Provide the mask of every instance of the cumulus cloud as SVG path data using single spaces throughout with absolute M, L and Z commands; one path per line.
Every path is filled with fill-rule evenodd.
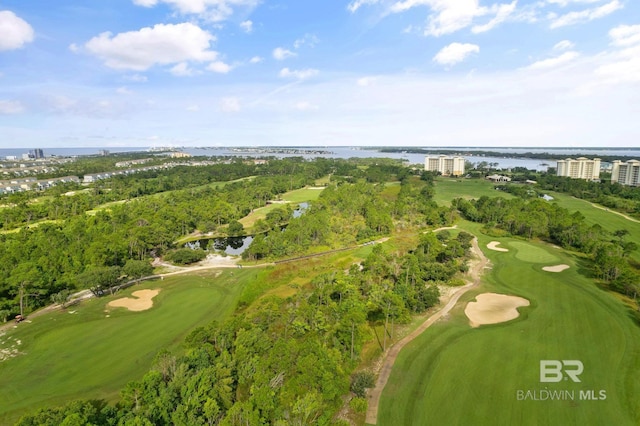
M 471 53 L 478 53 L 480 49 L 478 45 L 467 43 L 459 43 L 455 42 L 443 48 L 434 56 L 433 60 L 442 65 L 452 65 L 464 61 Z
M 612 40 L 612 44 L 616 46 L 627 46 L 636 44 L 640 44 L 640 25 L 621 25 L 616 27 L 609 31 L 609 36 Z
M 26 44 L 32 42 L 34 38 L 34 29 L 24 20 L 11 11 L 6 10 L 4 11 L 0 11 L 0 51 L 11 50 L 22 48 Z
M 254 56 L 248 61 L 252 64 L 256 64 L 259 63 L 263 61 L 263 58 L 259 56 Z
M 574 43 L 568 40 L 563 40 L 554 45 L 553 50 L 555 50 L 559 51 L 571 49 L 575 47 Z
M 223 112 L 230 112 L 228 113 L 236 112 L 240 112 L 241 108 L 240 100 L 235 97 L 228 97 L 221 99 L 219 105 L 219 109 Z
M 319 71 L 315 69 L 291 70 L 288 68 L 283 68 L 279 73 L 280 78 L 294 78 L 300 80 L 305 80 L 312 77 L 318 75 Z
M 212 63 L 207 66 L 207 70 L 219 73 L 225 74 L 231 71 L 232 68 L 233 67 L 221 61 L 217 61 Z
M 621 48 L 611 54 L 611 61 L 598 67 L 594 73 L 605 83 L 612 84 L 616 84 L 628 82 L 633 83 L 640 82 L 640 25 L 620 25 L 609 31 L 609 35 L 612 45 Z
M 253 23 L 251 20 L 248 20 L 241 22 L 239 25 L 241 29 L 245 32 L 249 34 L 253 32 Z
M 296 53 L 284 48 L 280 47 L 274 49 L 272 53 L 273 57 L 277 60 L 283 60 L 287 58 L 296 56 L 297 54 Z
M 226 20 L 234 13 L 234 9 L 240 7 L 250 10 L 256 7 L 260 0 L 132 0 L 135 5 L 146 7 L 153 7 L 161 3 L 166 4 L 175 9 L 182 14 L 194 14 L 198 15 L 202 18 L 215 22 L 220 22 Z
M 12 100 L 0 100 L 0 114 L 6 115 L 13 114 L 18 114 L 24 111 L 25 109 L 21 102 Z
M 153 27 L 146 27 L 136 31 L 121 33 L 114 35 L 108 31 L 87 41 L 84 48 L 90 53 L 102 59 L 108 67 L 116 69 L 126 69 L 140 71 L 146 70 L 155 65 L 163 65 L 188 61 L 208 61 L 215 60 L 217 53 L 208 49 L 216 37 L 192 23 L 183 23 L 179 24 L 158 24 Z
M 525 69 L 538 70 L 549 69 L 557 67 L 568 63 L 580 56 L 578 52 L 574 51 L 568 51 L 556 57 L 546 59 L 535 62 L 527 67 Z
M 574 11 L 561 15 L 551 15 L 551 20 L 550 29 L 558 28 L 566 26 L 589 22 L 593 20 L 601 18 L 610 14 L 624 7 L 622 3 L 618 0 L 612 0 L 612 1 L 597 7 L 590 8 L 579 11 Z

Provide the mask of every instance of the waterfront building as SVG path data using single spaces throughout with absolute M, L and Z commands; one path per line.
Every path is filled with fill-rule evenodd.
M 444 176 L 462 176 L 465 171 L 465 158 L 458 156 L 449 156 L 441 155 L 437 157 L 425 157 L 425 170 L 438 172 Z
M 557 176 L 562 176 L 569 177 L 574 179 L 595 180 L 599 179 L 601 161 L 599 158 L 589 159 L 581 157 L 576 159 L 568 158 L 564 160 L 559 160 L 557 163 Z
M 618 183 L 627 186 L 640 186 L 640 161 L 636 160 L 632 160 L 625 162 L 616 159 L 612 164 L 611 183 Z

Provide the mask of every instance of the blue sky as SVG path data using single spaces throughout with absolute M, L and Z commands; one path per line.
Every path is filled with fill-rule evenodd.
M 549 146 L 640 146 L 640 1 L 634 0 L 280 0 L 0 0 L 0 148 L 87 146 L 245 146 L 268 145 L 322 146 Z

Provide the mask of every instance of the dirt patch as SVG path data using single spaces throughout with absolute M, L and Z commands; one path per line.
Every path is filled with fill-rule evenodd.
M 501 242 L 493 241 L 488 244 L 487 243 L 487 248 L 491 250 L 502 252 L 508 252 L 509 250 L 505 248 L 501 247 L 497 247 L 500 243 Z
M 132 293 L 133 298 L 126 297 L 112 301 L 108 303 L 108 307 L 124 307 L 131 311 L 142 311 L 150 309 L 153 305 L 153 298 L 161 291 L 158 289 L 148 289 L 144 290 L 139 290 Z
M 549 272 L 553 272 L 558 273 L 570 268 L 570 266 L 565 264 L 561 264 L 559 265 L 551 266 L 547 266 L 542 268 L 543 270 Z
M 493 293 L 485 293 L 476 296 L 476 302 L 469 302 L 465 309 L 465 315 L 469 318 L 471 327 L 476 327 L 487 324 L 495 324 L 508 321 L 519 317 L 518 307 L 527 306 L 530 304 L 528 300 L 520 297 Z

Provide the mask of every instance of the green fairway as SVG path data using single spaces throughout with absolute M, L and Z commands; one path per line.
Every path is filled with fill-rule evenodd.
M 79 305 L 34 318 L 32 323 L 23 323 L 0 338 L 0 348 L 16 347 L 21 354 L 0 363 L 0 424 L 10 424 L 27 410 L 32 411 L 39 407 L 58 405 L 75 398 L 95 398 L 114 399 L 122 387 L 129 381 L 140 378 L 150 367 L 157 352 L 162 349 L 177 350 L 187 333 L 197 326 L 223 319 L 232 312 L 245 286 L 255 280 L 262 272 L 247 269 L 238 271 L 208 271 L 187 275 L 182 275 L 146 282 L 128 289 L 114 296 L 88 300 Z M 129 296 L 134 291 L 148 288 L 162 290 L 153 300 L 155 305 L 147 311 L 133 312 L 123 308 L 107 308 L 107 303 L 112 300 Z
M 509 247 L 516 250 L 515 256 L 517 259 L 525 262 L 538 263 L 554 264 L 560 261 L 560 258 L 551 252 L 549 247 L 540 247 L 530 243 L 519 241 L 514 241 L 509 244 Z
M 435 180 L 435 186 L 436 192 L 433 199 L 439 204 L 444 205 L 449 205 L 452 200 L 456 198 L 477 199 L 483 196 L 494 197 L 498 196 L 506 198 L 514 198 L 511 194 L 501 191 L 494 190 L 494 184 L 490 181 L 482 179 L 448 178 L 440 177 Z
M 377 425 L 640 425 L 640 380 L 640 328 L 630 317 L 626 307 L 614 296 L 600 289 L 584 275 L 583 260 L 546 245 L 504 238 L 500 241 L 511 251 L 502 253 L 484 249 L 493 266 L 486 271 L 482 285 L 463 296 L 448 318 L 435 324 L 401 351 L 380 401 Z M 494 292 L 525 297 L 532 305 L 520 309 L 520 317 L 507 323 L 471 328 L 464 313 L 465 305 L 479 293 Z M 540 381 L 540 360 L 580 360 L 584 366 L 580 383 L 565 379 L 557 383 Z M 565 263 L 571 268 L 561 273 L 545 272 L 531 262 Z M 462 230 L 467 227 L 479 237 L 482 248 L 492 239 L 478 234 L 479 226 L 464 223 Z M 554 392 L 554 400 L 540 390 Z M 598 400 L 589 399 L 593 391 Z

